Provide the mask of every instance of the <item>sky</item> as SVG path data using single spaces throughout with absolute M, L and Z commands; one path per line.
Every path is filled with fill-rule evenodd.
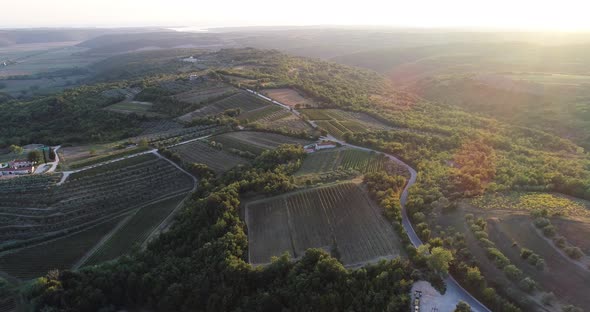
M 194 26 L 201 27 L 303 25 L 357 25 L 431 28 L 435 27 L 454 28 L 482 28 L 522 30 L 590 31 L 590 20 L 587 16 L 590 8 L 590 0 L 561 0 L 557 1 L 543 0 L 417 0 L 298 0 L 294 1 L 266 0 L 78 0 L 2 0 L 0 6 L 0 28 L 51 27 L 116 27 L 139 26 Z

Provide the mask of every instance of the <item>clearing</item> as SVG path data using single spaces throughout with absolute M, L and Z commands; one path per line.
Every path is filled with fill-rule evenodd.
M 246 222 L 248 226 L 249 250 L 249 261 L 254 264 L 268 264 L 273 256 L 279 256 L 286 252 L 295 258 L 300 257 L 309 248 L 322 248 L 333 254 L 345 265 L 354 266 L 383 259 L 389 259 L 399 256 L 401 249 L 400 242 L 392 227 L 383 217 L 379 208 L 372 204 L 365 193 L 357 184 L 350 182 L 291 193 L 248 203 L 245 208 Z
M 270 98 L 288 106 L 293 107 L 302 108 L 315 107 L 318 105 L 310 99 L 306 98 L 299 93 L 295 90 L 288 88 L 279 88 L 277 89 L 266 89 L 261 91 L 261 93 Z

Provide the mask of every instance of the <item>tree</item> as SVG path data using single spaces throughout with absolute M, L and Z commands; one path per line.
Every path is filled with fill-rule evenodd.
M 143 138 L 138 142 L 140 143 L 138 143 L 140 147 L 148 147 L 149 143 L 147 139 Z
M 471 311 L 471 307 L 466 303 L 463 301 L 459 301 L 459 303 L 457 304 L 455 309 L 454 312 L 469 312 Z
M 452 255 L 451 251 L 445 249 L 441 247 L 432 248 L 430 257 L 428 259 L 428 263 L 429 267 L 440 274 L 447 275 L 448 273 L 450 263 L 453 259 L 453 255 Z
M 33 150 L 28 153 L 27 158 L 29 161 L 38 163 L 39 162 L 42 160 L 43 156 L 39 150 Z
M 12 152 L 19 155 L 23 153 L 24 151 L 24 150 L 21 146 L 15 145 L 11 145 L 9 148 L 11 152 Z

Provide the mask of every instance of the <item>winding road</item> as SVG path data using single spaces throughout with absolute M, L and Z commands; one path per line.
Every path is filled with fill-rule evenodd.
M 329 135 L 323 138 L 325 139 L 337 142 L 344 146 L 385 155 L 386 157 L 405 168 L 410 172 L 410 178 L 402 192 L 400 199 L 400 203 L 402 208 L 402 225 L 406 231 L 411 243 L 416 247 L 422 245 L 423 243 L 416 233 L 408 217 L 406 206 L 409 190 L 415 183 L 417 178 L 417 174 L 416 170 L 396 157 L 392 155 L 368 148 L 354 145 L 347 143 Z M 473 312 L 490 312 L 492 311 L 474 297 L 466 290 L 450 275 L 445 278 L 446 291 L 444 296 L 450 296 L 447 298 L 456 302 L 463 301 L 470 305 Z M 261 94 L 251 90 L 247 90 L 254 94 L 273 103 L 282 107 L 287 108 L 296 115 L 301 115 L 295 109 L 271 99 Z M 318 126 L 312 121 L 307 121 L 315 128 Z

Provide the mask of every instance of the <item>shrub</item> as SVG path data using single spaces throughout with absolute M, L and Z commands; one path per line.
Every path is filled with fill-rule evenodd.
M 424 213 L 420 212 L 417 212 L 413 214 L 413 218 L 414 222 L 419 223 L 421 223 L 425 221 L 425 217 Z
M 496 266 L 501 269 L 510 264 L 510 263 L 509 259 L 505 256 L 504 256 L 502 252 L 495 248 L 489 248 L 488 247 L 487 252 L 489 258 L 494 261 Z
M 584 312 L 584 310 L 575 306 L 571 305 L 565 305 L 567 306 L 563 306 L 562 309 L 563 312 Z
M 555 236 L 553 240 L 556 246 L 560 248 L 562 248 L 566 247 L 566 239 L 562 236 Z
M 537 288 L 537 286 L 536 282 L 529 277 L 524 277 L 519 283 L 519 287 L 523 290 L 527 292 L 531 292 Z
M 492 248 L 496 245 L 493 242 L 488 239 L 484 238 L 480 239 L 479 238 L 480 245 L 481 245 L 485 248 Z
M 482 239 L 483 238 L 487 239 L 488 238 L 488 234 L 484 231 L 477 231 L 474 233 L 478 240 Z
M 522 271 L 515 266 L 513 265 L 506 265 L 503 270 L 505 274 L 510 280 L 515 281 L 520 279 L 522 275 Z
M 576 260 L 581 258 L 584 255 L 580 248 L 576 247 L 566 247 L 564 250 L 567 255 L 571 258 Z
M 537 270 L 541 271 L 544 270 L 545 262 L 542 258 L 540 258 L 535 265 L 537 269 Z
M 541 217 L 540 218 L 536 218 L 533 222 L 535 226 L 539 228 L 543 228 L 548 225 L 550 224 L 550 222 L 547 218 Z
M 527 259 L 533 254 L 532 250 L 526 248 L 522 248 L 520 254 L 521 258 L 523 259 Z
M 554 237 L 556 234 L 555 228 L 550 224 L 549 224 L 542 228 L 543 234 L 547 237 Z

